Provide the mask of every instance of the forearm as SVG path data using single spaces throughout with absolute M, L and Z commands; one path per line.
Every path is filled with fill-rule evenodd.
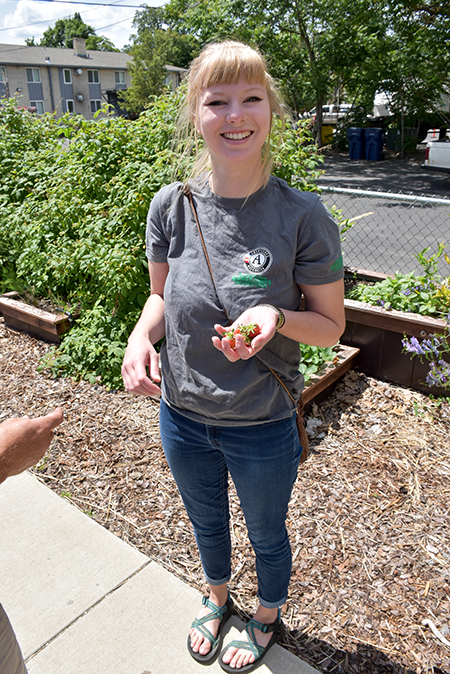
M 148 339 L 153 345 L 165 336 L 164 305 L 164 300 L 159 294 L 151 294 L 144 307 L 140 317 L 133 331 L 130 336 L 129 341 L 136 336 L 142 336 Z
M 345 319 L 343 315 L 341 318 L 330 318 L 314 311 L 290 311 L 282 309 L 286 319 L 284 326 L 278 330 L 279 333 L 291 339 L 300 343 L 323 347 L 333 346 L 337 343 L 345 328 Z

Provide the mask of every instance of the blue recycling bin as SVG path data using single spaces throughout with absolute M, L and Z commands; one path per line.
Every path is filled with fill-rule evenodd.
M 364 130 L 365 129 L 361 128 L 352 127 L 348 129 L 349 149 L 349 158 L 354 160 L 361 159 L 365 159 L 365 137 Z
M 366 160 L 378 161 L 381 159 L 384 142 L 384 130 L 380 128 L 366 128 L 365 131 L 365 156 Z

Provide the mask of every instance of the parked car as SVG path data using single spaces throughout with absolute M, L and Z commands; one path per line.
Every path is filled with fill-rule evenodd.
M 450 139 L 446 139 L 438 140 L 434 140 L 427 142 L 425 153 L 425 159 L 421 167 L 425 169 L 440 171 L 450 173 Z
M 341 119 L 347 115 L 350 110 L 352 106 L 349 104 L 341 104 L 339 105 L 326 105 L 322 106 L 322 121 L 323 125 L 335 124 Z M 315 107 L 307 113 L 306 112 L 306 116 L 311 118 L 315 123 L 316 117 L 316 107 Z

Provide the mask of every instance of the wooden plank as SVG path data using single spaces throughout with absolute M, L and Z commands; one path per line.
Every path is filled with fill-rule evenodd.
M 354 360 L 359 353 L 359 349 L 354 347 L 339 345 L 339 350 L 337 357 L 339 361 L 337 365 L 330 363 L 324 374 L 311 378 L 311 383 L 307 386 L 303 392 L 302 397 L 304 404 L 311 402 L 316 396 L 343 377 L 346 372 L 352 368 Z
M 69 318 L 64 314 L 54 314 L 3 295 L 0 298 L 0 313 L 3 314 L 5 326 L 14 330 L 24 331 L 57 344 L 60 342 L 60 335 L 69 330 L 71 326 Z
M 344 303 L 346 319 L 347 321 L 375 327 L 412 336 L 423 337 L 436 333 L 443 334 L 446 332 L 446 322 L 443 320 L 417 314 L 385 309 L 355 300 L 344 299 Z

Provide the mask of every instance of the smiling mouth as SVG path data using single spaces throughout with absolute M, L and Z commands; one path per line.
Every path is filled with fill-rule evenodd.
M 223 133 L 222 136 L 230 140 L 242 140 L 249 137 L 254 132 L 250 131 L 245 131 L 247 132 L 233 132 Z

